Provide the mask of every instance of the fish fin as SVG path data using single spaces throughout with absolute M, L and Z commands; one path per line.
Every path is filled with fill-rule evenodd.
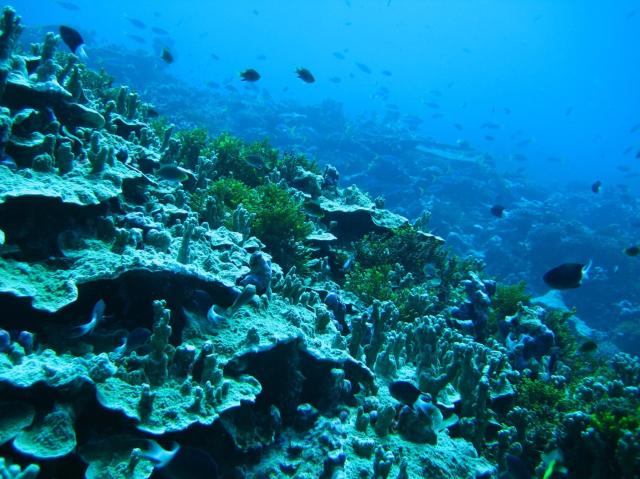
M 592 259 L 589 259 L 589 261 L 587 265 L 582 268 L 582 280 L 587 279 L 588 279 L 588 275 L 589 271 L 592 266 L 593 262 Z
M 95 325 L 95 321 L 93 320 L 88 323 L 74 327 L 70 330 L 69 337 L 72 338 L 78 338 L 86 335 L 90 333 L 93 329 Z
M 83 60 L 85 60 L 85 62 L 88 58 L 88 56 L 85 50 L 84 49 L 84 44 L 81 44 L 76 50 L 76 55 Z

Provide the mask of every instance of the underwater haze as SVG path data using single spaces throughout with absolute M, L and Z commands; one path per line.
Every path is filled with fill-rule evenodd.
M 255 66 L 263 75 L 260 85 L 276 98 L 314 104 L 327 97 L 344 103 L 347 113 L 385 112 L 389 104 L 397 105 L 403 113 L 414 115 L 421 121 L 419 129 L 435 139 L 450 142 L 465 140 L 496 157 L 496 161 L 505 168 L 513 167 L 512 155 L 527 155 L 526 173 L 534 180 L 547 183 L 602 180 L 611 183 L 626 181 L 637 191 L 638 179 L 625 180 L 626 166 L 637 172 L 636 153 L 640 147 L 640 129 L 630 132 L 640 121 L 640 50 L 640 15 L 636 1 L 601 2 L 505 1 L 330 0 L 315 2 L 241 0 L 232 2 L 215 1 L 63 2 L 38 0 L 15 2 L 27 25 L 71 24 L 91 38 L 87 52 L 97 45 L 120 45 L 158 55 L 163 44 L 170 46 L 177 61 L 170 67 L 173 75 L 195 86 L 237 78 L 237 72 Z M 301 65 L 315 73 L 317 81 L 312 88 L 297 81 L 292 72 Z M 148 28 L 137 28 L 128 18 L 141 20 Z M 156 35 L 151 27 L 167 30 L 168 35 Z M 494 129 L 481 128 L 483 124 L 495 125 Z

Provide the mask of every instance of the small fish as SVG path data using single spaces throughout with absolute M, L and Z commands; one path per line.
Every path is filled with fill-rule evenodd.
M 638 151 L 635 156 L 636 159 L 640 159 L 640 151 Z
M 211 53 L 210 56 L 210 58 L 216 61 L 220 60 L 219 59 L 219 56 L 214 53 Z
M 569 116 L 572 112 L 573 110 L 573 106 L 569 106 L 565 111 L 565 116 Z
M 263 61 L 267 59 L 266 55 L 262 54 L 260 54 L 256 56 L 256 60 L 258 60 Z
M 334 52 L 333 55 L 336 58 L 340 60 L 344 60 L 345 59 L 345 55 L 340 52 Z
M 68 10 L 75 11 L 80 10 L 79 6 L 73 3 L 64 1 L 57 1 L 58 5 Z
M 627 13 L 625 17 L 626 20 L 629 20 L 635 16 L 636 12 L 636 10 L 634 9 Z
M 341 83 L 341 81 L 342 81 L 340 77 L 334 77 L 336 76 L 329 78 L 329 82 L 330 81 L 333 83 Z
M 94 306 L 92 311 L 90 320 L 88 323 L 72 328 L 70 335 L 71 338 L 78 338 L 91 333 L 95 328 L 102 320 L 104 315 L 105 305 L 104 300 L 100 299 Z
M 485 140 L 490 141 L 494 141 L 495 139 L 496 138 L 490 135 L 485 135 L 484 138 Z
M 632 134 L 640 130 L 640 123 L 637 123 L 630 128 L 629 133 Z
M 440 109 L 440 105 L 438 103 L 434 102 L 429 102 L 425 103 L 426 106 L 432 109 Z
M 151 29 L 153 33 L 157 34 L 158 35 L 165 36 L 169 35 L 169 32 L 166 30 L 159 27 L 152 27 Z
M 624 250 L 624 253 L 629 256 L 634 257 L 638 256 L 640 253 L 640 246 L 635 245 L 630 247 L 629 247 Z
M 298 77 L 299 78 L 306 83 L 311 83 L 315 82 L 315 78 L 309 70 L 305 68 L 296 68 L 296 73 Z
M 138 35 L 134 34 L 127 34 L 127 36 L 136 42 L 142 44 L 147 44 L 147 40 L 142 37 Z
M 596 180 L 591 186 L 591 191 L 596 194 L 600 192 L 602 186 L 602 182 L 600 180 Z
M 586 277 L 593 262 L 590 261 L 587 265 L 579 263 L 565 263 L 553 268 L 545 273 L 543 276 L 543 281 L 551 288 L 560 290 L 573 289 L 578 288 Z
M 159 445 L 155 440 L 148 439 L 146 440 L 147 448 L 141 450 L 140 455 L 153 463 L 155 469 L 161 469 L 167 466 L 174 458 L 180 449 L 180 445 L 174 442 L 171 450 L 166 450 Z
M 133 18 L 127 17 L 127 20 L 135 27 L 141 29 L 146 29 L 147 27 L 147 25 L 143 22 L 140 20 Z
M 160 178 L 166 180 L 176 182 L 182 182 L 188 179 L 191 175 L 190 171 L 174 164 L 166 164 L 155 170 L 155 175 Z
M 15 161 L 11 156 L 5 155 L 0 161 L 0 165 L 2 165 L 10 169 L 10 170 L 15 172 L 17 169 L 17 165 Z
M 462 125 L 458 123 L 454 123 L 453 126 L 458 130 L 463 130 L 463 126 Z
M 355 62 L 355 65 L 363 72 L 367 74 L 371 74 L 372 72 L 370 68 L 366 65 L 362 63 L 358 62 Z
M 499 218 L 501 218 L 505 217 L 505 207 L 501 205 L 497 204 L 493 206 L 490 209 L 491 214 Z
M 59 29 L 60 35 L 63 41 L 69 48 L 72 52 L 82 58 L 86 58 L 87 56 L 84 50 L 84 41 L 80 33 L 76 30 L 70 27 L 62 25 Z
M 161 59 L 167 63 L 168 64 L 169 64 L 173 63 L 174 59 L 173 55 L 171 53 L 167 47 L 163 47 L 161 55 Z
M 598 348 L 597 343 L 591 340 L 588 340 L 581 344 L 578 349 L 578 352 L 583 353 L 589 353 L 593 352 Z
M 392 72 L 389 70 L 382 70 L 381 73 L 385 76 L 392 76 Z
M 527 146 L 527 145 L 531 144 L 533 140 L 531 139 L 525 139 L 516 143 L 516 146 L 521 147 Z
M 391 382 L 388 386 L 389 392 L 393 398 L 409 406 L 413 406 L 418 399 L 423 394 L 412 382 L 401 380 Z
M 218 89 L 220 88 L 220 84 L 218 82 L 211 80 L 213 81 L 208 81 L 204 84 L 207 86 L 214 89 Z
M 240 78 L 241 76 L 242 81 L 254 82 L 259 80 L 262 76 L 254 69 L 250 68 L 240 73 Z

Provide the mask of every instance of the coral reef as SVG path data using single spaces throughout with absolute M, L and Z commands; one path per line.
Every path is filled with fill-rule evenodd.
M 201 128 L 178 131 L 164 119 L 149 120 L 150 107 L 136 92 L 86 68 L 72 55 L 55 52 L 57 37 L 49 33 L 30 56 L 15 47 L 22 24 L 12 9 L 4 8 L 0 41 L 0 153 L 14 160 L 15 168 L 0 164 L 0 310 L 0 396 L 0 474 L 7 477 L 150 477 L 201 466 L 219 477 L 398 477 L 477 478 L 498 477 L 517 458 L 531 475 L 545 468 L 542 453 L 556 447 L 564 451 L 563 465 L 577 478 L 590 469 L 627 478 L 638 474 L 638 384 L 640 369 L 637 359 L 620 354 L 608 362 L 577 357 L 564 325 L 565 315 L 531 304 L 521 288 L 500 286 L 485 276 L 476 262 L 460 260 L 445 249 L 443 240 L 389 211 L 355 187 L 340 188 L 337 168 L 327 166 L 324 173 L 303 155 L 275 150 L 265 141 L 248 143 L 227 133 L 214 137 Z

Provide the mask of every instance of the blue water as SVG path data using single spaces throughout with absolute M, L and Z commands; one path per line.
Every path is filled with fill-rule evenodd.
M 169 1 L 111 2 L 72 1 L 79 9 L 71 10 L 49 0 L 25 0 L 13 2 L 27 25 L 71 24 L 88 38 L 87 50 L 107 44 L 121 45 L 158 56 L 162 45 L 169 46 L 177 61 L 168 68 L 179 78 L 199 86 L 209 81 L 232 81 L 241 86 L 236 73 L 251 66 L 262 73 L 260 85 L 276 99 L 292 99 L 303 104 L 316 104 L 327 97 L 342 102 L 348 114 L 384 112 L 388 104 L 396 104 L 403 113 L 415 115 L 423 121 L 419 128 L 433 138 L 448 142 L 464 140 L 495 157 L 498 165 L 510 170 L 523 165 L 514 163 L 511 154 L 527 155 L 526 173 L 533 181 L 593 181 L 596 177 L 607 183 L 624 182 L 636 190 L 639 180 L 619 170 L 619 165 L 628 165 L 634 173 L 640 161 L 633 158 L 640 147 L 640 130 L 629 132 L 640 119 L 640 5 L 632 1 L 603 2 L 499 1 L 324 0 L 320 2 L 277 1 Z M 312 85 L 301 83 L 291 72 L 300 65 L 311 69 L 318 81 Z M 158 40 L 150 27 L 160 27 L 171 34 Z M 146 30 L 134 26 L 128 18 L 138 19 L 147 25 Z M 141 44 L 127 35 L 138 35 L 149 43 Z M 372 72 L 366 74 L 355 63 L 365 64 Z M 334 76 L 341 79 L 340 84 L 330 81 Z M 480 128 L 490 122 L 495 128 Z

